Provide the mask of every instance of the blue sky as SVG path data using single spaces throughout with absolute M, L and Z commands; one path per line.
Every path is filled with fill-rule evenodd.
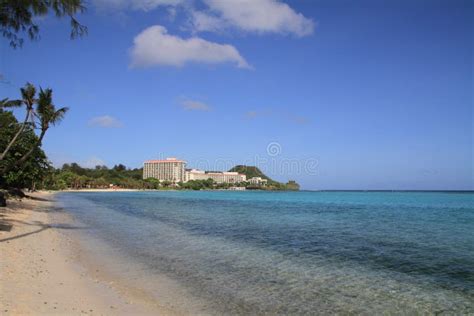
M 90 0 L 88 13 L 79 16 L 79 20 L 89 28 L 89 35 L 79 40 L 69 40 L 68 22 L 50 18 L 40 19 L 41 40 L 27 43 L 20 49 L 11 49 L 4 38 L 1 42 L 0 73 L 4 76 L 0 88 L 2 97 L 18 98 L 18 89 L 28 81 L 40 86 L 53 88 L 57 106 L 69 106 L 71 110 L 61 125 L 51 130 L 45 139 L 44 148 L 55 165 L 75 161 L 87 166 L 123 163 L 130 167 L 139 167 L 145 159 L 172 156 L 187 159 L 189 167 L 223 169 L 241 163 L 256 164 L 277 180 L 295 179 L 306 189 L 473 189 L 473 66 L 474 10 L 472 1 L 366 1 L 251 1 L 245 5 L 232 1 L 202 0 Z M 277 155 L 269 155 L 267 151 L 271 143 L 276 143 Z

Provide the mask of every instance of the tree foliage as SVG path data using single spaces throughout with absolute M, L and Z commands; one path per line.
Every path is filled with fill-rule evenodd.
M 21 141 L 15 142 L 10 151 L 0 163 L 0 170 L 9 170 L 0 172 L 0 187 L 7 188 L 5 187 L 33 188 L 42 185 L 42 181 L 52 170 L 45 154 L 39 147 L 35 146 L 38 140 L 38 136 L 34 132 L 30 123 L 23 130 L 21 137 Z M 5 148 L 10 140 L 17 132 L 20 127 L 20 125 L 15 117 L 11 112 L 0 109 L 0 149 Z M 21 166 L 18 166 L 17 161 L 27 153 L 31 148 L 35 148 L 29 158 L 25 160 Z
M 4 165 L 0 172 L 5 173 L 15 166 L 21 166 L 33 154 L 37 147 L 40 147 L 43 139 L 48 129 L 53 126 L 59 123 L 63 118 L 68 109 L 66 106 L 57 110 L 52 101 L 52 90 L 48 89 L 44 90 L 40 88 L 39 98 L 36 97 L 36 89 L 32 84 L 27 83 L 24 88 L 20 88 L 21 94 L 21 99 L 13 101 L 2 101 L 2 110 L 14 106 L 25 105 L 25 117 L 22 124 L 19 125 L 11 136 L 5 140 L 6 144 L 0 148 L 0 160 L 1 162 L 12 149 L 15 144 L 24 141 L 22 139 L 24 132 L 28 127 L 33 129 L 39 126 L 40 134 L 35 143 L 31 144 L 29 150 L 23 153 L 14 164 L 8 164 Z M 17 152 L 13 154 L 19 154 Z
M 76 163 L 71 163 L 69 164 L 65 164 L 59 169 L 55 170 L 52 186 L 54 188 L 61 189 L 70 188 L 75 189 L 92 188 L 103 189 L 111 187 L 109 186 L 132 189 L 157 189 L 160 185 L 151 180 L 142 180 L 142 169 L 128 169 L 122 164 L 117 165 L 110 169 L 106 166 L 97 166 L 93 168 L 84 168 Z
M 56 108 L 52 100 L 52 89 L 40 89 L 38 97 L 36 94 L 36 89 L 32 84 L 28 83 L 21 90 L 21 99 L 12 101 L 4 99 L 0 102 L 0 187 L 36 188 L 38 186 L 44 187 L 51 178 L 54 170 L 50 165 L 45 154 L 41 149 L 42 140 L 50 127 L 59 123 L 69 108 Z M 24 106 L 25 108 L 25 116 L 22 122 L 18 122 L 10 108 Z M 39 131 L 39 136 L 34 132 L 37 128 Z
M 70 19 L 71 30 L 70 35 L 72 39 L 87 34 L 87 27 L 78 22 L 75 16 L 80 13 L 83 13 L 86 9 L 83 5 L 83 0 L 0 0 L 0 31 L 3 36 L 10 41 L 10 45 L 15 48 L 21 47 L 24 41 L 25 35 L 32 40 L 39 39 L 39 26 L 35 21 L 37 18 L 46 16 L 51 14 L 59 18 L 66 17 Z
M 40 134 L 36 143 L 23 157 L 22 156 L 18 162 L 19 166 L 31 155 L 36 147 L 40 147 L 43 139 L 46 133 L 50 127 L 59 124 L 62 120 L 69 109 L 70 108 L 64 107 L 57 109 L 53 103 L 52 98 L 52 89 L 45 89 L 47 90 L 40 89 L 39 97 L 37 101 L 36 100 L 37 105 L 36 112 L 33 112 L 39 122 Z M 35 122 L 33 119 L 33 125 Z

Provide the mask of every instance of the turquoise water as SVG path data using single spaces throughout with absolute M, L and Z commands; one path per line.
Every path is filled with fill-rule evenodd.
M 415 314 L 424 313 L 461 314 L 474 313 L 474 194 L 441 192 L 222 192 L 218 191 L 200 192 L 162 192 L 61 193 L 57 198 L 75 218 L 87 226 L 87 233 L 103 241 L 134 260 L 147 267 L 145 273 L 165 275 L 187 288 L 192 295 L 205 302 L 207 314 L 265 314 L 363 313 Z

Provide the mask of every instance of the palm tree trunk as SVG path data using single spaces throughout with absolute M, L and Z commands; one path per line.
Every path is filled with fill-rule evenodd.
M 17 139 L 23 131 L 28 121 L 30 115 L 30 111 L 27 110 L 27 113 L 23 123 L 20 128 L 17 132 L 13 138 L 9 143 L 5 149 L 0 155 L 0 161 L 3 160 L 6 155 L 16 141 Z

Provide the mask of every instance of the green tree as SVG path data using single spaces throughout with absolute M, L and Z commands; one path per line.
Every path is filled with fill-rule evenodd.
M 205 188 L 213 188 L 214 184 L 214 180 L 210 178 L 206 180 L 204 180 L 203 184 Z
M 87 34 L 87 27 L 79 23 L 75 16 L 79 13 L 83 13 L 86 9 L 83 5 L 83 0 L 0 0 L 0 31 L 3 37 L 10 41 L 10 45 L 14 48 L 21 47 L 24 41 L 23 37 L 25 33 L 31 40 L 39 39 L 39 26 L 34 22 L 38 18 L 53 13 L 57 18 L 68 17 L 70 20 L 71 29 L 70 36 L 72 39 Z
M 166 181 L 161 182 L 162 187 L 166 188 L 170 186 L 172 183 L 171 181 L 165 180 Z
M 35 149 L 35 147 L 40 147 L 43 139 L 47 131 L 51 125 L 53 126 L 59 123 L 64 117 L 69 108 L 65 107 L 58 109 L 57 110 L 55 106 L 52 102 L 52 89 L 45 89 L 47 90 L 40 89 L 39 97 L 37 101 L 37 107 L 36 116 L 38 117 L 40 124 L 40 129 L 41 131 L 37 142 L 18 162 L 18 166 L 25 162 Z
M 149 189 L 159 189 L 160 185 L 160 181 L 157 179 L 153 178 L 149 178 L 145 180 L 146 186 Z
M 6 170 L 0 174 L 0 187 L 34 188 L 49 172 L 51 168 L 44 152 L 38 147 L 33 145 L 39 140 L 30 124 L 23 129 L 21 141 L 14 143 L 8 153 L 0 163 L 0 170 Z M 3 150 L 8 144 L 10 139 L 17 133 L 21 126 L 11 112 L 0 109 L 0 150 Z M 29 158 L 23 164 L 21 168 L 16 164 L 18 160 L 28 152 L 31 148 L 35 148 Z
M 70 171 L 79 175 L 84 175 L 86 171 L 86 170 L 76 163 L 72 163 L 70 164 L 65 164 L 62 166 L 62 170 L 65 171 Z
M 122 164 L 117 164 L 119 165 L 116 165 L 112 168 L 115 170 L 119 172 L 124 171 L 126 170 L 126 166 Z
M 58 175 L 57 179 L 62 182 L 65 183 L 66 187 L 73 187 L 76 181 L 76 179 L 78 176 L 78 175 L 70 171 L 61 171 Z

